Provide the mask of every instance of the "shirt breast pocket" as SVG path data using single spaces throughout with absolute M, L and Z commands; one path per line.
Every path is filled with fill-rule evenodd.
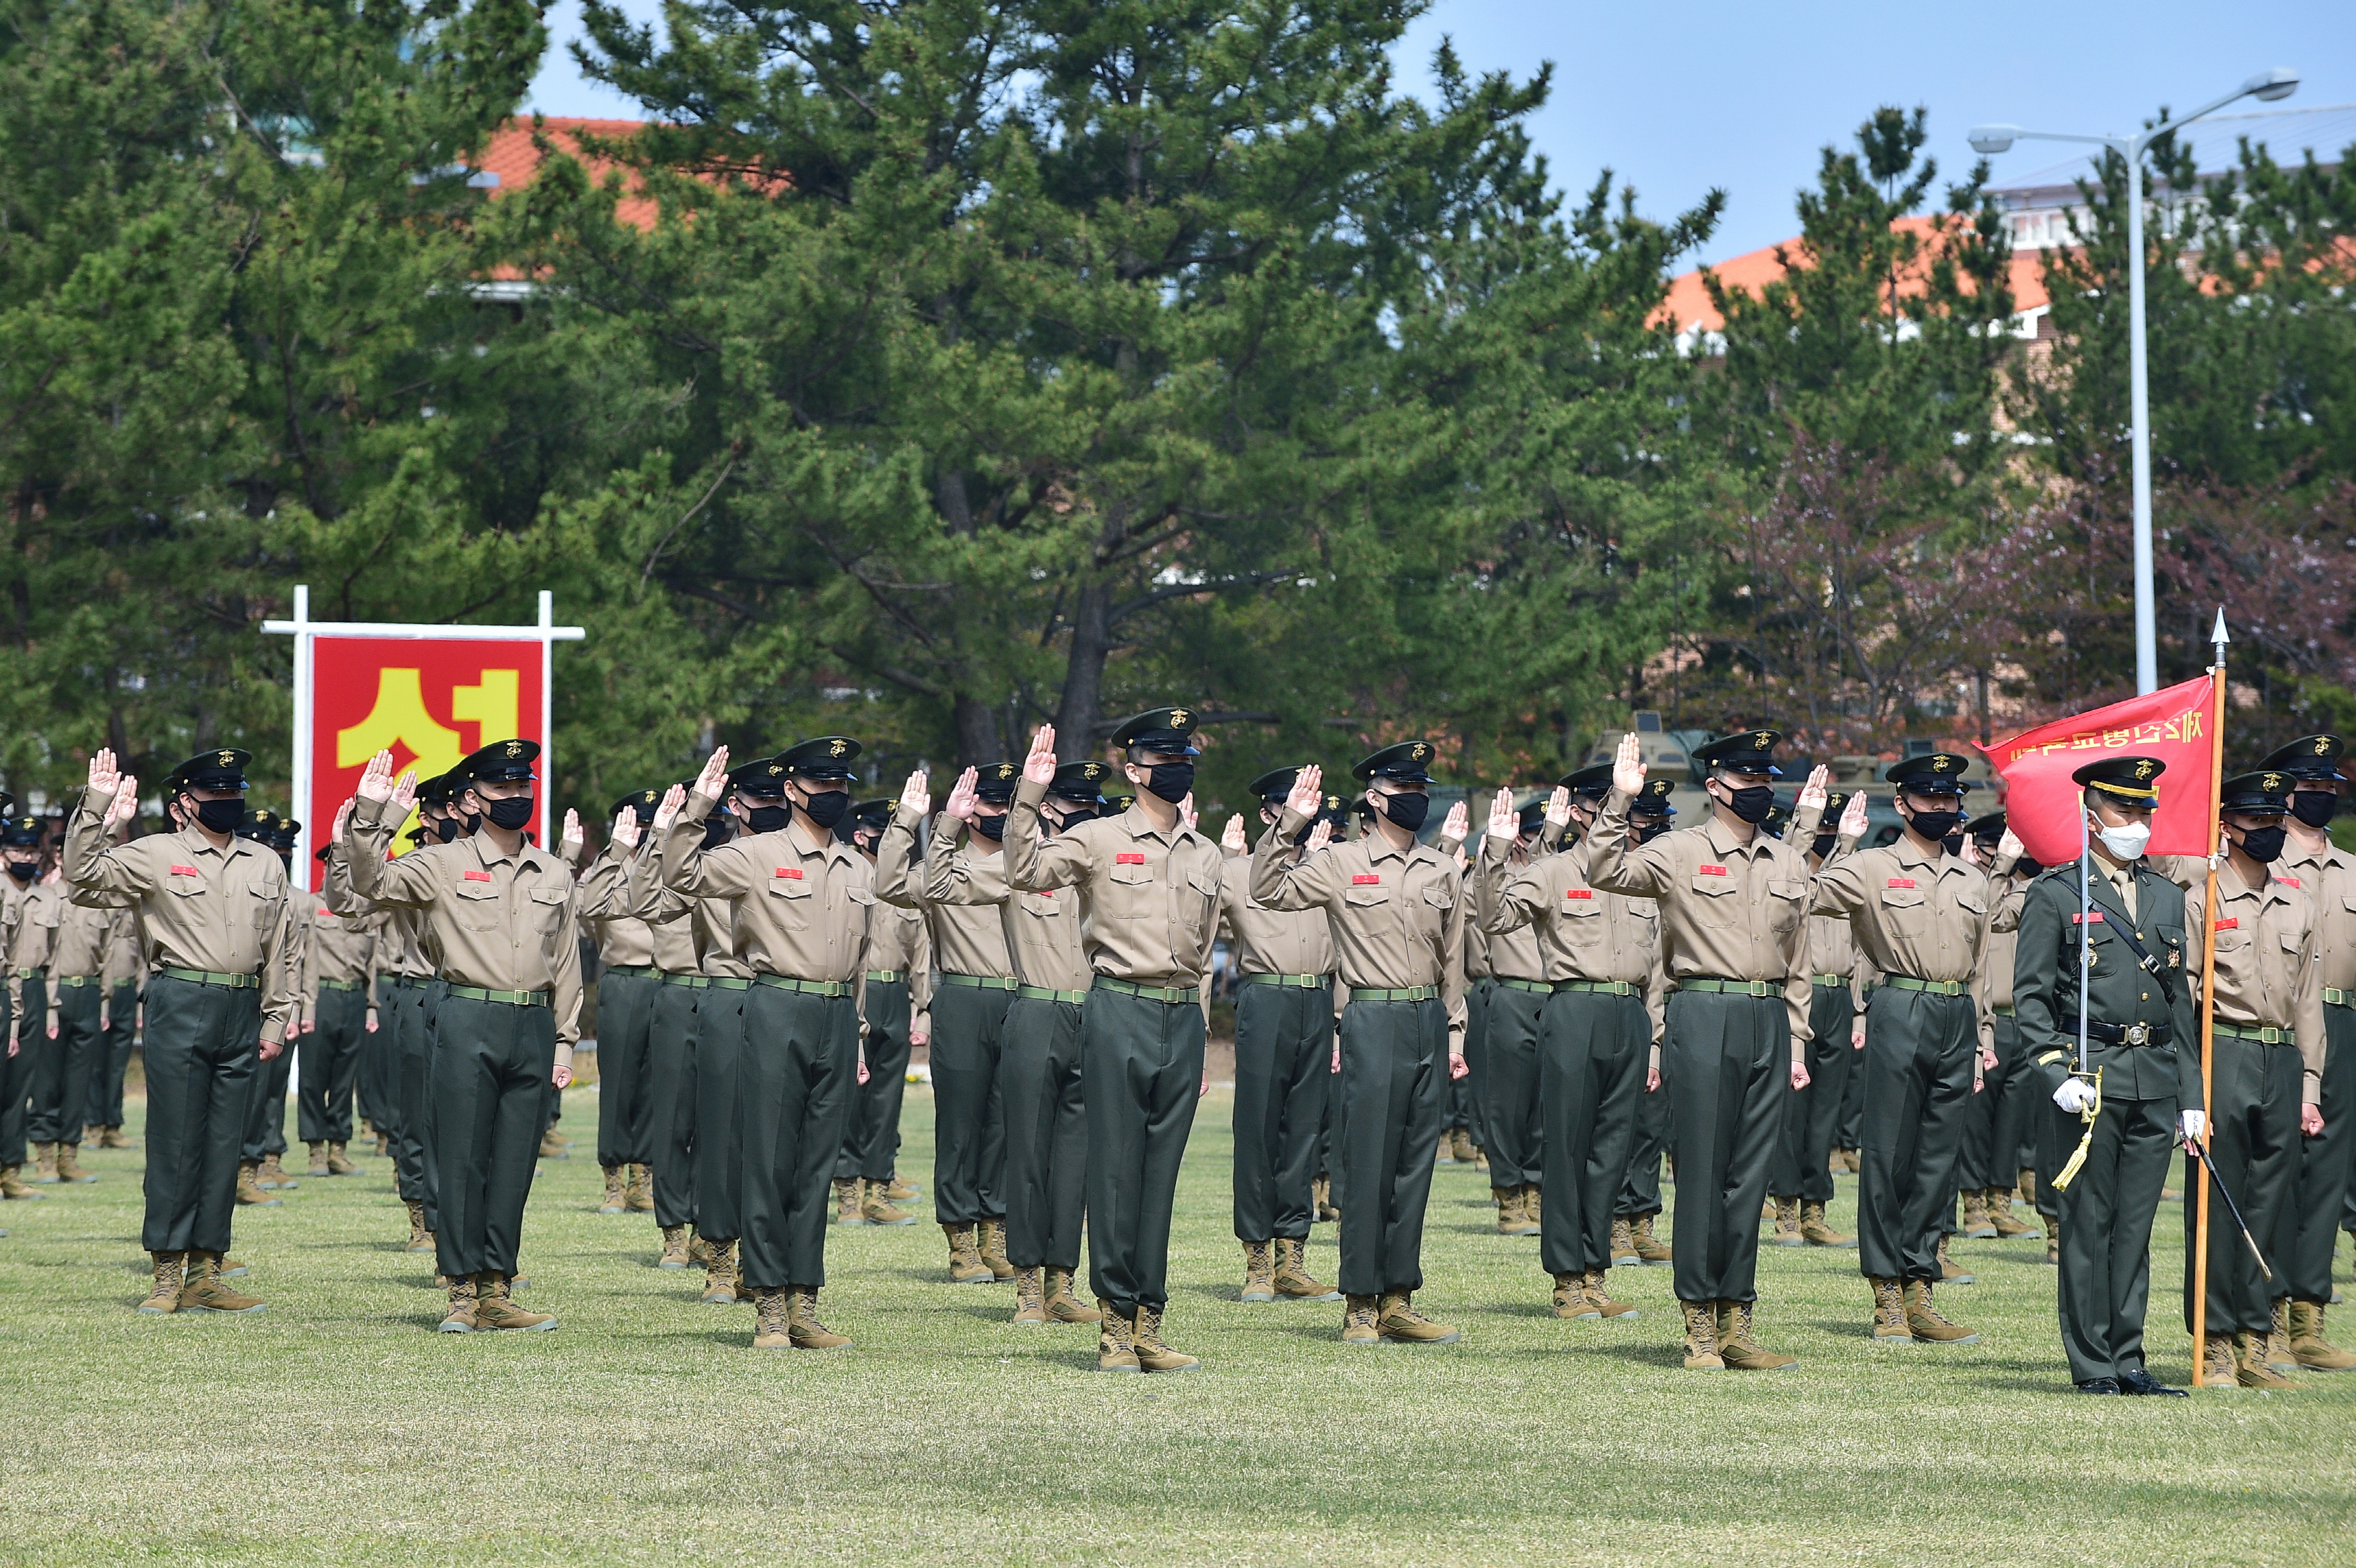
M 567 894 L 562 888 L 533 888 L 530 892 L 530 909 L 536 930 L 543 935 L 560 930 Z
M 1885 888 L 1879 891 L 1879 901 L 1880 917 L 1887 928 L 1903 937 L 1919 938 L 1925 933 L 1928 923 L 1928 906 L 1925 893 L 1919 888 Z
M 1391 889 L 1386 884 L 1378 882 L 1355 883 L 1344 891 L 1344 904 L 1354 909 L 1371 910 L 1389 904 L 1392 900 Z
M 2222 960 L 2230 955 L 2238 955 L 2245 954 L 2251 946 L 2252 933 L 2238 923 L 2232 926 L 2215 931 L 2213 934 L 2215 955 Z
M 1689 880 L 1693 917 L 1698 924 L 1714 927 L 1730 927 L 1742 923 L 1742 905 L 1736 879 L 1729 875 L 1697 873 Z
M 499 930 L 503 923 L 503 902 L 495 885 L 463 883 L 455 889 L 452 905 L 452 918 L 458 928 L 470 932 L 486 933 Z
M 1773 881 L 1769 884 L 1770 898 L 1767 901 L 1767 915 L 1779 937 L 1787 937 L 1796 931 L 1804 920 L 1808 901 L 1809 888 L 1808 883 L 1797 881 Z
M 1099 916 L 1122 920 L 1138 920 L 1151 914 L 1155 885 L 1151 868 L 1140 858 L 1134 860 L 1117 859 L 1106 879 L 1103 896 L 1097 901 L 1093 912 Z

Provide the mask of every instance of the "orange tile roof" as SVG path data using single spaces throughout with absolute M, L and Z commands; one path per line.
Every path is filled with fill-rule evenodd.
M 489 192 L 494 198 L 522 189 L 537 176 L 542 157 L 533 140 L 534 125 L 531 116 L 515 116 L 496 132 L 475 163 L 477 168 L 498 175 L 499 183 Z M 582 161 L 593 180 L 600 180 L 617 165 L 602 159 L 584 156 L 578 146 L 581 134 L 613 140 L 637 133 L 646 123 L 637 121 L 550 117 L 541 123 L 550 142 Z M 656 226 L 659 209 L 653 198 L 626 193 L 616 207 L 617 219 L 645 231 Z M 638 189 L 635 176 L 630 176 L 628 189 Z
M 1798 238 L 1740 255 L 1711 267 L 1725 288 L 1758 295 L 1767 284 L 1783 277 L 1786 269 L 1775 253 L 1781 248 L 1795 266 L 1806 264 Z M 1653 319 L 1670 321 L 1677 333 L 1721 331 L 1724 324 L 1702 282 L 1702 268 L 1675 277 L 1666 298 Z M 2018 312 L 2027 313 L 2050 304 L 2042 275 L 2041 251 L 2015 251 L 2010 261 L 2010 283 Z M 1933 221 L 1928 218 L 1908 218 L 1893 222 L 1892 229 L 1927 234 Z

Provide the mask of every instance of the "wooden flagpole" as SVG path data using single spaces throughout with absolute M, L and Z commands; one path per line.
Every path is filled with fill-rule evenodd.
M 2211 798 L 2208 820 L 2212 841 L 2203 907 L 2201 1029 L 2201 1106 L 2203 1124 L 2198 1142 L 2206 1149 L 2211 1132 L 2205 1115 L 2212 1100 L 2212 1055 L 2214 997 L 2213 966 L 2218 888 L 2218 863 L 2223 852 L 2221 815 L 2227 632 L 2221 607 L 2213 629 Z M 2191 1384 L 2205 1387 L 2205 1313 L 2211 1188 L 2208 1163 L 2204 1158 L 2193 1174 L 2195 1210 L 2191 1325 L 2193 1366 Z

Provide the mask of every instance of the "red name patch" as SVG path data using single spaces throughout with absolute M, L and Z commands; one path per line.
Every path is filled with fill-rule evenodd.
M 183 865 L 174 865 L 170 869 L 170 875 L 195 877 L 199 874 L 196 867 Z
M 1567 900 L 1592 900 L 1594 896 L 1592 890 L 1581 888 L 1566 890 L 1565 896 Z
M 334 912 L 323 907 L 317 911 L 318 917 L 328 918 L 334 918 Z
M 1899 878 L 1893 877 L 1887 880 L 1887 887 L 1892 889 L 1914 889 L 1917 885 L 1915 880 L 1911 878 Z
M 494 880 L 491 874 L 486 871 L 469 869 L 463 872 L 463 879 L 469 881 L 477 881 L 488 882 Z
M 2214 929 L 2219 931 L 2238 929 L 2238 917 L 2225 917 L 2215 921 Z
M 1145 863 L 1145 857 L 1141 853 L 1118 853 L 1115 858 L 1118 864 L 1130 864 L 1141 865 Z
M 804 871 L 798 868 L 780 868 L 776 869 L 775 877 L 788 880 L 804 880 Z
M 1698 874 L 1722 877 L 1730 874 L 1725 865 L 1703 864 L 1697 868 Z
M 1353 885 L 1378 885 L 1381 881 L 1380 874 L 1356 874 L 1352 877 Z
M 2286 876 L 2276 876 L 2274 880 L 2284 885 L 2296 889 L 2300 889 L 2302 884 L 2299 879 Z
M 2105 916 L 2100 912 L 2094 912 L 2083 915 L 2073 913 L 2071 917 L 2071 923 L 2076 924 L 2082 922 L 2095 923 L 2104 923 Z

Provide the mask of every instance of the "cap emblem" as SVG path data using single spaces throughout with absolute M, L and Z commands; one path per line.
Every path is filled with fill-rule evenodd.
M 1429 755 L 1430 748 L 1426 743 L 1419 741 L 1412 746 L 1409 753 L 1411 760 L 1420 763 Z
M 1771 749 L 1774 736 L 1771 731 L 1760 731 L 1755 733 L 1754 742 L 1757 748 L 1762 750 Z
M 519 741 L 510 741 L 506 743 L 503 753 L 509 758 L 512 759 L 519 757 L 522 752 L 522 743 Z
M 225 768 L 233 766 L 235 762 L 235 755 L 233 752 L 225 750 L 218 752 L 218 764 Z
M 1182 708 L 1173 708 L 1170 712 L 1170 724 L 1175 728 L 1183 728 L 1191 722 L 1191 716 L 1188 709 Z
M 2137 779 L 2147 779 L 2154 775 L 2156 769 L 2155 764 L 2150 759 L 2137 759 L 2134 770 Z
M 2266 793 L 2277 793 L 2284 787 L 2284 775 L 2275 773 L 2268 773 L 2263 775 L 2261 782 L 2261 789 Z

